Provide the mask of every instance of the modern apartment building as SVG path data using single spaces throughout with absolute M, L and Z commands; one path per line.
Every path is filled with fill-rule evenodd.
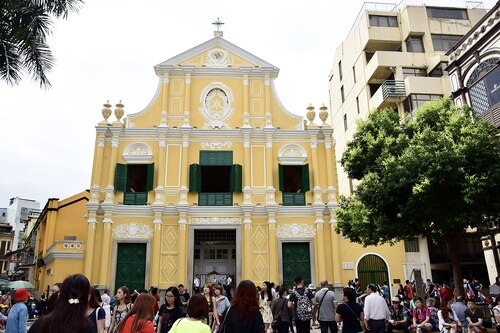
M 356 128 L 356 120 L 366 118 L 370 111 L 387 107 L 392 108 L 403 117 L 410 116 L 414 110 L 430 100 L 437 99 L 451 94 L 451 85 L 445 70 L 448 60 L 445 53 L 471 29 L 486 13 L 481 3 L 469 2 L 462 8 L 455 8 L 428 6 L 419 1 L 403 2 L 398 5 L 383 3 L 364 3 L 347 37 L 336 50 L 333 67 L 330 76 L 330 99 L 336 149 L 336 161 L 340 161 L 347 144 L 352 138 Z M 431 276 L 427 240 L 422 239 L 405 241 L 406 264 L 404 264 L 405 278 L 411 279 L 414 269 L 420 269 L 424 279 Z M 337 163 L 339 195 L 350 195 L 355 185 Z

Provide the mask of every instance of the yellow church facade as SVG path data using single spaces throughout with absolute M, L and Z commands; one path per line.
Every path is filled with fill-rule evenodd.
M 86 225 L 76 238 L 82 243 L 83 256 L 78 256 L 79 264 L 67 263 L 77 271 L 82 271 L 95 286 L 116 290 L 121 284 L 137 290 L 157 286 L 161 289 L 182 283 L 190 287 L 197 274 L 202 282 L 223 282 L 228 274 L 237 282 L 248 278 L 259 284 L 266 280 L 289 285 L 298 274 L 314 285 L 325 278 L 339 287 L 358 276 L 365 282 L 396 282 L 404 278 L 405 249 L 401 245 L 366 248 L 351 243 L 335 232 L 335 210 L 338 206 L 336 166 L 332 127 L 325 122 L 329 113 L 323 106 L 318 113 L 320 119 L 315 122 L 315 110 L 308 108 L 307 121 L 287 111 L 278 98 L 274 83 L 280 69 L 225 40 L 218 31 L 213 38 L 156 66 L 158 88 L 151 102 L 144 110 L 124 116 L 124 104 L 106 104 L 102 111 L 104 119 L 97 124 L 91 187 L 85 215 Z M 113 121 L 108 119 L 114 111 Z M 60 268 L 51 267 L 53 273 Z

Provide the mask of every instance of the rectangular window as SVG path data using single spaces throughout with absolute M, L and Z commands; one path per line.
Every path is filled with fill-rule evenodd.
M 409 36 L 406 40 L 406 44 L 407 52 L 425 52 L 422 37 L 420 36 Z
M 2 255 L 6 253 L 7 252 L 6 249 L 6 241 L 1 241 L 0 246 L 0 254 Z
M 403 73 L 403 79 L 404 79 L 409 76 L 424 77 L 428 76 L 425 69 L 417 68 L 404 68 L 402 69 Z
M 355 66 L 353 66 L 352 69 L 354 81 L 355 84 L 356 82 L 356 73 Z
M 428 18 L 439 19 L 447 19 L 466 20 L 468 19 L 467 10 L 465 9 L 453 8 L 431 7 L 427 7 L 427 12 Z
M 433 44 L 433 47 L 435 51 L 445 51 L 445 52 L 451 49 L 462 37 L 463 36 L 457 35 L 448 35 L 436 34 L 432 34 L 431 36 Z
M 341 81 L 343 77 L 342 68 L 342 63 L 343 62 L 339 61 L 338 66 L 339 73 L 339 77 L 340 81 Z
M 375 52 L 371 52 L 365 51 L 366 63 L 369 63 Z
M 344 87 L 343 86 L 340 88 L 341 98 L 341 102 L 344 103 L 345 99 L 344 91 Z
M 417 109 L 421 107 L 427 102 L 432 100 L 436 100 L 442 98 L 442 96 L 440 95 L 422 94 L 411 94 L 403 103 L 404 110 L 412 116 Z
M 65 241 L 76 241 L 76 236 L 72 236 L 64 235 L 63 237 Z
M 117 164 L 115 172 L 115 191 L 119 191 L 124 192 L 123 205 L 146 205 L 147 201 L 148 192 L 153 189 L 154 171 L 154 163 L 150 164 Z
M 442 77 L 444 74 L 443 68 L 437 67 L 430 72 L 429 72 L 428 76 L 431 77 Z
M 404 240 L 405 252 L 419 252 L 419 243 L 418 238 L 409 238 L 411 239 Z
M 309 172 L 308 164 L 302 165 L 283 165 L 279 164 L 279 188 L 283 195 L 283 205 L 305 205 L 305 192 L 310 191 Z
M 348 128 L 347 115 L 348 114 L 344 114 L 343 119 L 344 125 L 344 129 L 346 132 Z
M 198 205 L 203 206 L 232 206 L 232 192 L 242 192 L 242 166 L 237 164 L 232 164 L 233 156 L 233 151 L 200 151 L 200 164 L 191 164 L 189 174 L 189 192 L 199 192 L 198 201 Z
M 387 27 L 398 27 L 398 23 L 397 18 L 396 16 L 389 16 L 373 15 L 369 15 L 369 18 L 370 26 Z
M 357 113 L 360 114 L 359 98 L 360 97 L 356 97 L 356 101 Z

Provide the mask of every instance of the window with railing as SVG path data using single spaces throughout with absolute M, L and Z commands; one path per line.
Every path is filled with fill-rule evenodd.
M 437 19 L 448 19 L 467 20 L 468 18 L 467 11 L 466 9 L 454 8 L 432 7 L 427 7 L 427 14 L 428 18 Z
M 369 18 L 370 26 L 385 27 L 398 27 L 398 23 L 397 18 L 396 16 L 391 16 L 373 15 L 369 15 Z

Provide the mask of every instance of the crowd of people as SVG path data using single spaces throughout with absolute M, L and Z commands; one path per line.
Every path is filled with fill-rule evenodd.
M 359 280 L 350 281 L 339 299 L 327 281 L 321 281 L 318 291 L 313 284 L 307 285 L 301 277 L 297 277 L 293 286 L 275 286 L 273 282 L 266 281 L 258 287 L 251 280 L 244 280 L 239 283 L 233 295 L 226 285 L 207 283 L 197 289 L 193 295 L 189 295 L 182 284 L 166 288 L 162 303 L 157 288 L 152 288 L 148 291 L 131 291 L 125 286 L 119 287 L 113 297 L 90 286 L 89 280 L 79 273 L 67 277 L 63 282 L 52 287 L 52 292 L 40 317 L 33 323 L 28 332 L 60 333 L 64 332 L 81 333 L 210 333 L 214 332 L 263 333 L 309 333 L 313 326 L 317 325 L 322 333 L 358 333 L 362 332 L 379 333 L 392 333 L 396 330 L 406 333 L 419 333 L 435 331 L 442 333 L 486 333 L 485 318 L 489 316 L 490 308 L 476 305 L 491 296 L 498 302 L 491 307 L 493 321 L 500 333 L 500 278 L 490 288 L 489 296 L 484 296 L 479 288 L 476 293 L 466 293 L 466 297 L 456 296 L 452 285 L 445 281 L 440 286 L 428 280 L 424 287 L 425 297 L 419 297 L 412 282 L 406 281 L 405 287 L 401 285 L 391 298 L 388 283 L 368 285 L 366 289 L 362 290 Z M 6 321 L 6 333 L 25 333 L 29 311 L 27 303 L 31 296 L 28 290 L 22 288 L 14 292 L 15 303 L 10 309 Z M 466 292 L 465 283 L 470 283 L 471 292 L 476 289 L 473 283 L 463 281 Z

